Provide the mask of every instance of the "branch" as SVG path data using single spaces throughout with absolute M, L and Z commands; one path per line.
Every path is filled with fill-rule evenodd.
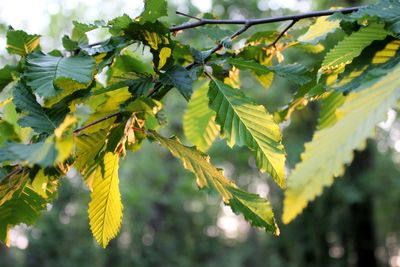
M 246 25 L 246 23 L 250 27 L 255 25 L 272 23 L 286 21 L 296 21 L 307 18 L 326 16 L 331 15 L 336 13 L 340 13 L 347 14 L 356 11 L 366 6 L 360 6 L 358 7 L 353 7 L 334 10 L 324 10 L 318 11 L 299 14 L 275 17 L 270 18 L 252 19 L 233 20 L 215 19 L 204 19 L 194 18 L 198 21 L 190 23 L 185 23 L 181 25 L 175 26 L 170 28 L 170 32 L 176 32 L 182 30 L 194 28 L 205 25 L 220 24 L 225 24 Z M 184 14 L 178 11 L 180 16 Z
M 299 20 L 294 20 L 280 33 L 272 43 L 268 45 L 268 47 L 272 46 L 275 47 L 277 43 L 285 34 L 290 28 L 294 26 L 294 24 Z
M 123 113 L 121 112 L 116 112 L 94 121 L 88 124 L 73 131 L 74 134 L 77 135 L 82 131 L 90 127 L 102 122 L 106 120 L 117 116 Z

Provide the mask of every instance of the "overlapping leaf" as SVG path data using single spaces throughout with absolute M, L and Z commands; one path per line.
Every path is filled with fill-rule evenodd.
M 208 188 L 216 190 L 220 194 L 223 199 L 224 203 L 230 205 L 234 212 L 243 214 L 244 217 L 255 226 L 264 228 L 267 231 L 274 233 L 275 235 L 279 235 L 279 230 L 275 222 L 274 215 L 270 203 L 266 200 L 257 195 L 246 192 L 237 188 L 235 184 L 224 176 L 222 170 L 218 169 L 211 164 L 208 156 L 192 147 L 187 147 L 181 144 L 179 140 L 175 138 L 167 139 L 154 132 L 151 134 L 160 144 L 169 150 L 172 154 L 183 162 L 184 167 L 195 175 L 197 184 L 201 188 Z
M 184 131 L 186 138 L 194 144 L 201 151 L 206 151 L 211 145 L 217 136 L 219 132 L 219 128 L 215 122 L 215 112 L 208 107 L 208 99 L 207 95 L 208 91 L 208 85 L 206 84 L 194 92 L 192 97 L 188 104 L 186 112 L 184 114 L 183 121 L 183 125 Z
M 28 89 L 24 84 L 20 83 L 15 87 L 13 97 L 13 101 L 16 107 L 27 115 L 20 117 L 18 122 L 21 127 L 30 127 L 38 133 L 44 133 L 51 134 L 56 128 L 64 119 L 66 114 L 69 110 L 64 107 L 54 108 L 50 110 L 42 108 L 37 102 L 35 97 Z
M 7 51 L 11 54 L 16 54 L 21 56 L 25 56 L 33 51 L 39 46 L 40 40 L 40 35 L 31 35 L 21 30 L 11 30 L 13 29 L 7 31 Z
M 316 19 L 315 23 L 308 28 L 307 32 L 298 38 L 298 41 L 305 43 L 310 43 L 315 45 L 320 41 L 324 39 L 328 34 L 334 32 L 340 26 L 340 22 L 338 21 L 331 21 L 326 18 L 328 17 L 320 17 Z
M 160 82 L 167 85 L 172 85 L 177 88 L 180 93 L 184 96 L 186 100 L 190 100 L 192 93 L 192 85 L 193 81 L 190 76 L 190 73 L 184 68 L 178 65 L 175 65 L 169 69 L 164 73 L 163 72 L 160 76 Z
M 27 84 L 40 96 L 47 98 L 57 97 L 57 99 L 72 93 L 77 90 L 85 88 L 91 83 L 94 72 L 95 62 L 93 58 L 89 56 L 80 55 L 69 57 L 57 57 L 44 54 L 40 52 L 36 52 L 27 57 L 25 76 L 27 80 Z
M 279 127 L 274 121 L 272 116 L 268 113 L 264 107 L 256 104 L 239 90 L 233 88 L 217 80 L 211 82 L 208 93 L 209 99 L 209 105 L 216 113 L 216 121 L 221 127 L 223 135 L 227 139 L 230 146 L 237 145 L 242 146 L 246 146 L 255 152 L 257 164 L 260 170 L 264 172 L 268 172 L 272 177 L 281 187 L 285 187 L 284 171 L 285 155 L 284 148 L 281 142 L 282 136 Z
M 326 54 L 320 69 L 319 72 L 323 73 L 325 72 L 329 72 L 342 67 L 352 62 L 353 59 L 361 54 L 362 50 L 371 44 L 374 40 L 383 40 L 388 34 L 384 29 L 384 24 L 371 24 L 366 27 L 362 28 L 358 31 L 353 33 L 340 42 Z
M 97 242 L 104 248 L 108 245 L 109 241 L 115 237 L 119 231 L 122 221 L 122 212 L 123 208 L 119 188 L 118 167 L 119 169 L 119 155 L 109 152 L 104 155 L 102 163 L 97 168 L 93 183 L 93 191 L 91 195 L 91 200 L 88 211 L 91 230 Z
M 400 74 L 400 67 L 398 67 L 381 79 L 377 79 L 376 83 L 360 92 L 350 94 L 346 99 L 343 105 L 336 111 L 335 116 L 336 122 L 327 124 L 315 133 L 311 142 L 305 145 L 305 151 L 301 157 L 302 161 L 298 163 L 288 180 L 288 188 L 285 193 L 283 221 L 287 223 L 294 219 L 306 206 L 306 205 L 322 192 L 323 187 L 328 186 L 332 183 L 334 177 L 342 175 L 344 171 L 344 165 L 348 164 L 352 161 L 353 155 L 353 151 L 364 147 L 366 138 L 370 137 L 373 133 L 374 128 L 377 123 L 383 120 L 388 109 L 394 105 L 400 96 L 400 81 L 398 78 Z M 338 98 L 332 98 L 333 104 L 337 103 Z

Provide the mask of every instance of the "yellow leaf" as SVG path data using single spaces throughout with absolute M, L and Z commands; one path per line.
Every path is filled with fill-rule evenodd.
M 108 244 L 110 240 L 114 238 L 120 230 L 122 219 L 122 212 L 123 208 L 119 188 L 118 167 L 119 169 L 119 155 L 108 152 L 104 156 L 103 162 L 97 168 L 93 183 L 93 191 L 91 195 L 91 201 L 89 205 L 89 221 L 91 230 L 97 242 L 105 248 Z

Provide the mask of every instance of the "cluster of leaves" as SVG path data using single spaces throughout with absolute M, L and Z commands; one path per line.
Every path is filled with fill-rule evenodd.
M 97 21 L 92 24 L 75 23 L 72 35 L 63 37 L 64 51 L 41 52 L 40 36 L 9 28 L 7 35 L 7 51 L 21 58 L 17 66 L 3 66 L 0 72 L 0 238 L 7 244 L 7 232 L 13 226 L 22 223 L 31 224 L 55 197 L 59 181 L 72 167 L 79 172 L 92 193 L 88 211 L 91 230 L 98 243 L 104 247 L 116 236 L 121 226 L 123 210 L 119 189 L 118 168 L 120 159 L 128 150 L 137 151 L 144 140 L 153 141 L 168 150 L 183 163 L 184 168 L 193 173 L 199 188 L 217 192 L 233 211 L 241 214 L 253 225 L 278 235 L 279 231 L 270 202 L 257 195 L 242 190 L 219 169 L 212 165 L 206 151 L 218 136 L 225 139 L 229 146 L 244 146 L 253 152 L 259 171 L 268 173 L 279 186 L 285 189 L 283 223 L 289 223 L 344 170 L 344 166 L 352 161 L 354 150 L 363 148 L 367 138 L 372 136 L 375 125 L 384 119 L 388 109 L 394 106 L 400 96 L 399 35 L 400 4 L 394 0 L 385 0 L 347 15 L 337 13 L 330 17 L 319 17 L 307 28 L 292 28 L 287 35 L 276 31 L 258 32 L 248 37 L 244 46 L 234 50 L 230 44 L 237 35 L 226 30 L 205 26 L 201 30 L 217 41 L 217 48 L 204 47 L 204 51 L 200 51 L 180 42 L 172 35 L 169 26 L 159 20 L 167 14 L 167 2 L 163 0 L 147 0 L 142 14 L 134 19 L 124 15 L 108 22 Z M 294 111 L 307 105 L 310 101 L 320 101 L 322 105 L 318 126 L 311 142 L 307 143 L 301 159 L 289 176 L 285 178 L 285 154 L 279 124 L 289 119 Z M 249 70 L 264 88 L 268 89 L 276 76 L 286 79 L 298 87 L 290 103 L 273 114 L 240 91 L 240 70 Z M 195 146 L 185 146 L 177 137 L 165 138 L 157 132 L 166 124 L 161 100 L 175 87 L 189 103 L 183 117 L 184 136 Z M 283 53 L 287 49 L 302 49 L 305 53 L 324 54 L 322 62 L 306 67 L 298 63 L 287 64 Z M 111 37 L 97 44 L 89 44 L 87 32 L 101 28 L 107 28 Z M 148 48 L 152 58 L 151 66 L 133 52 L 133 46 Z M 331 49 L 325 52 L 324 40 L 332 32 L 344 37 Z M 99 82 L 99 76 L 105 78 L 105 83 Z

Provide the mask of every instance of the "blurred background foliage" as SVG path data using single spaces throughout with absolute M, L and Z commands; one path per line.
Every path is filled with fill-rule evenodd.
M 369 142 L 366 151 L 357 153 L 354 162 L 348 169 L 344 177 L 339 179 L 309 206 L 299 218 L 289 225 L 280 224 L 282 236 L 276 237 L 251 227 L 240 217 L 235 215 L 219 201 L 218 197 L 199 191 L 192 176 L 183 170 L 179 162 L 155 145 L 147 142 L 138 153 L 129 153 L 123 161 L 120 172 L 124 209 L 123 227 L 119 236 L 103 251 L 92 238 L 87 220 L 87 209 L 89 194 L 77 173 L 71 171 L 61 184 L 58 198 L 32 228 L 18 226 L 11 232 L 11 249 L 0 246 L 0 267 L 36 266 L 46 267 L 55 266 L 145 266 L 199 266 L 210 267 L 263 266 L 282 267 L 361 266 L 365 267 L 384 266 L 400 266 L 400 121 L 396 120 L 396 110 L 388 112 L 388 120 L 380 124 L 377 130 L 377 140 Z M 0 65 L 16 60 L 5 53 L 5 33 L 8 24 L 43 36 L 41 44 L 45 51 L 60 48 L 62 35 L 71 31 L 73 20 L 88 22 L 97 19 L 109 19 L 127 12 L 132 17 L 140 13 L 142 6 L 141 1 L 71 1 L 67 0 L 35 1 L 34 10 L 21 11 L 20 6 L 29 1 L 20 0 L 13 3 L 0 2 Z M 178 24 L 186 20 L 173 14 L 176 9 L 194 15 L 209 11 L 220 18 L 266 17 L 328 8 L 332 6 L 351 6 L 365 4 L 373 1 L 292 0 L 288 1 L 265 0 L 231 1 L 223 0 L 171 0 L 169 22 Z M 209 152 L 216 164 L 224 168 L 227 176 L 235 179 L 240 186 L 271 200 L 278 219 L 282 213 L 282 191 L 265 175 L 260 174 L 248 150 L 237 148 L 231 153 L 223 141 L 217 141 Z M 284 140 L 288 157 L 287 167 L 289 171 L 299 159 L 305 141 L 309 141 L 317 119 L 319 104 L 313 104 L 295 114 L 289 123 L 284 124 Z M 242 88 L 272 111 L 288 102 L 294 90 L 293 85 L 277 78 L 268 92 L 244 72 L 241 76 Z M 186 104 L 183 98 L 171 91 L 165 103 L 165 113 L 171 124 L 166 133 L 174 133 L 183 138 L 181 120 Z M 289 51 L 284 54 L 287 61 L 309 62 L 322 59 L 303 53 Z M 191 29 L 178 37 L 184 42 L 205 42 L 206 37 Z M 101 31 L 90 35 L 93 42 L 105 36 Z M 283 27 L 277 24 L 262 27 Z M 333 35 L 332 39 L 342 37 Z

